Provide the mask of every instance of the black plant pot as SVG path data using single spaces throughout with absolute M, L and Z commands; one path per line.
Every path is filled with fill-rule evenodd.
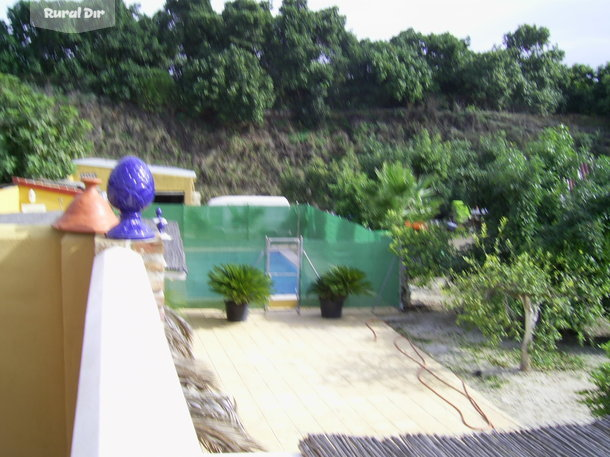
M 245 321 L 247 319 L 248 311 L 248 304 L 237 304 L 231 301 L 225 301 L 227 320 L 233 322 Z
M 342 315 L 342 310 L 345 299 L 345 297 L 340 297 L 336 298 L 319 298 L 321 310 L 321 314 L 323 318 L 340 318 Z

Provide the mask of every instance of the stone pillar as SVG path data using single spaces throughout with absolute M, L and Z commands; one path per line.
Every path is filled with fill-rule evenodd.
M 154 239 L 146 240 L 110 239 L 103 236 L 97 235 L 95 242 L 95 254 L 112 247 L 118 246 L 130 249 L 140 254 L 144 263 L 161 318 L 164 319 L 164 276 L 166 264 L 164 257 L 164 245 L 158 234 Z

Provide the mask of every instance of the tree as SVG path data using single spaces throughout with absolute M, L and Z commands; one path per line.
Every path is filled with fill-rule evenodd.
M 4 21 L 0 21 L 0 73 L 19 74 L 21 71 L 17 50 L 18 48 L 17 43 L 8 28 Z
M 464 39 L 459 39 L 448 33 L 427 35 L 423 39 L 425 43 L 425 57 L 429 67 L 432 71 L 434 86 L 433 92 L 442 94 L 453 100 L 459 101 L 463 99 L 466 81 L 465 80 L 465 70 L 473 54 L 469 49 L 470 41 L 468 38 Z
M 411 290 L 410 286 L 413 282 L 425 284 L 435 277 L 447 275 L 455 265 L 457 257 L 457 251 L 450 242 L 451 234 L 441 225 L 430 225 L 422 229 L 416 230 L 412 225 L 396 224 L 391 227 L 392 240 L 390 248 L 398 257 L 401 263 L 401 295 L 402 303 L 407 307 L 412 305 Z
M 193 112 L 202 115 L 215 115 L 221 122 L 232 123 L 262 123 L 265 111 L 273 104 L 273 84 L 271 79 L 261 67 L 256 56 L 243 49 L 232 45 L 219 54 L 200 59 L 191 60 L 187 62 L 182 70 L 182 85 L 185 89 L 184 100 L 185 105 L 190 106 Z
M 137 83 L 138 90 L 136 91 L 137 97 L 136 102 L 142 107 L 150 111 L 157 112 L 170 107 L 175 99 L 177 94 L 177 90 L 175 82 L 169 73 L 165 70 L 157 68 L 152 68 L 142 73 Z
M 610 63 L 608 63 L 604 66 L 600 66 L 597 71 L 597 82 L 595 90 L 595 98 L 597 99 L 596 110 L 599 115 L 610 116 Z
M 336 7 L 314 13 L 308 9 L 306 0 L 285 0 L 273 24 L 273 37 L 263 58 L 264 65 L 273 79 L 277 93 L 279 106 L 288 108 L 299 121 L 307 125 L 316 125 L 325 119 L 329 111 L 327 100 L 330 89 L 336 76 L 335 63 L 341 53 L 341 37 L 344 33 L 345 18 L 339 15 Z
M 265 51 L 265 47 L 270 37 L 273 20 L 270 3 L 266 2 L 258 3 L 252 0 L 236 0 L 226 3 L 222 15 L 225 36 L 228 42 L 247 50 L 260 58 Z
M 589 114 L 594 113 L 596 109 L 596 103 L 595 90 L 597 81 L 595 71 L 587 65 L 575 64 L 569 69 L 567 86 L 565 89 L 565 99 L 566 97 L 565 109 L 567 112 Z
M 91 126 L 87 122 L 82 120 L 74 107 L 63 105 L 54 98 L 45 95 L 22 83 L 16 77 L 0 74 L 0 182 L 5 182 L 13 176 L 21 176 L 31 178 L 63 179 L 73 171 L 72 159 L 84 156 L 91 151 L 91 145 L 87 139 L 87 134 Z
M 456 277 L 452 288 L 454 299 L 452 305 L 460 311 L 459 321 L 476 325 L 491 342 L 497 344 L 505 337 L 517 338 L 521 343 L 521 371 L 528 371 L 532 369 L 531 354 L 535 343 L 540 350 L 553 349 L 562 329 L 573 329 L 584 339 L 582 331 L 585 325 L 590 324 L 602 314 L 601 299 L 608 289 L 600 290 L 580 275 L 578 270 L 569 272 L 557 269 L 550 254 L 540 251 L 515 253 L 509 239 L 502 248 L 497 240 L 491 253 L 485 252 L 481 264 L 471 258 L 466 260 L 472 268 Z M 569 304 L 576 300 L 584 300 L 588 304 L 576 315 Z M 501 230 L 506 224 L 505 218 L 501 225 Z
M 521 70 L 517 62 L 505 50 L 495 49 L 491 51 L 473 55 L 471 59 L 466 62 L 464 72 L 466 101 L 480 107 L 499 110 L 505 110 L 511 106 L 514 94 L 519 84 L 525 84 L 522 82 L 523 76 Z
M 561 63 L 565 54 L 555 46 L 550 46 L 550 31 L 546 28 L 533 25 L 521 25 L 515 32 L 506 34 L 503 39 L 508 53 L 513 57 L 520 67 L 523 76 L 516 88 L 512 105 L 517 109 L 542 114 L 553 113 L 563 101 L 563 95 L 560 88 L 564 84 L 566 77 L 565 67 Z
M 375 82 L 381 90 L 381 103 L 386 103 L 391 106 L 403 106 L 407 104 L 422 100 L 432 83 L 430 68 L 413 47 L 381 42 L 375 42 L 370 45 L 370 60 L 369 65 Z
M 565 125 L 544 130 L 535 141 L 530 142 L 523 151 L 500 135 L 482 138 L 479 147 L 479 164 L 470 177 L 470 184 L 467 188 L 468 195 L 462 198 L 469 206 L 485 208 L 490 212 L 486 217 L 492 239 L 496 238 L 502 218 L 509 219 L 503 233 L 512 240 L 514 248 L 519 251 L 529 249 L 542 243 L 543 228 L 556 224 L 564 208 L 564 200 L 569 194 L 567 180 L 577 179 L 579 166 L 586 159 L 586 155 L 575 149 L 574 141 Z
M 545 52 L 547 45 L 548 47 L 550 36 L 550 32 L 547 28 L 534 25 L 525 24 L 520 26 L 513 32 L 505 34 L 504 39 L 504 43 L 507 49 L 515 49 L 524 57 L 538 56 Z
M 407 31 L 397 37 L 393 38 L 391 42 L 365 40 L 358 43 L 353 43 L 349 51 L 349 61 L 346 66 L 347 75 L 341 85 L 341 94 L 336 102 L 342 107 L 349 106 L 373 106 L 390 107 L 403 106 L 423 100 L 432 85 L 432 73 L 424 58 L 422 50 L 418 48 L 416 43 L 406 37 Z
M 172 40 L 178 44 L 179 54 L 190 59 L 206 58 L 209 54 L 218 52 L 226 47 L 227 43 L 224 34 L 222 17 L 213 10 L 210 0 L 167 0 L 165 4 L 165 13 L 169 18 L 168 22 L 171 32 Z

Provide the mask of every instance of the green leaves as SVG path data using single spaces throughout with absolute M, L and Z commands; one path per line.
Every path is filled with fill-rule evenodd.
M 192 111 L 200 115 L 211 114 L 216 116 L 224 123 L 262 123 L 265 110 L 272 105 L 274 98 L 272 81 L 260 66 L 257 58 L 245 50 L 232 45 L 219 54 L 188 61 L 182 69 L 181 84 L 187 89 L 184 95 L 184 103 L 189 106 Z
M 436 225 L 430 225 L 421 230 L 416 230 L 410 226 L 406 226 L 401 223 L 392 226 L 391 231 L 392 237 L 391 250 L 398 256 L 405 268 L 405 272 L 408 280 L 414 280 L 420 283 L 425 283 L 435 277 L 447 275 L 455 265 L 457 258 L 457 251 L 450 242 L 451 235 L 444 227 Z
M 309 292 L 317 294 L 321 299 L 330 299 L 345 298 L 350 295 L 368 295 L 372 293 L 371 284 L 366 278 L 365 273 L 359 269 L 347 266 L 335 266 L 317 279 L 310 287 Z
M 64 179 L 73 171 L 72 159 L 85 156 L 90 151 L 91 145 L 87 139 L 87 134 L 91 127 L 86 121 L 81 120 L 77 110 L 70 106 L 64 105 L 54 98 L 45 95 L 22 83 L 15 77 L 0 74 L 0 182 L 9 181 L 11 176 L 18 176 L 30 178 Z
M 453 300 L 451 305 L 460 311 L 459 320 L 477 326 L 492 343 L 499 344 L 503 338 L 509 337 L 521 340 L 526 336 L 524 324 L 533 312 L 533 336 L 538 350 L 554 349 L 557 341 L 561 338 L 560 330 L 573 329 L 583 340 L 585 328 L 602 315 L 602 300 L 609 292 L 608 284 L 592 281 L 584 264 L 561 265 L 552 253 L 539 250 L 518 252 L 510 241 L 503 236 L 504 228 L 508 226 L 505 219 L 500 222 L 499 236 L 494 243 L 492 253 L 484 252 L 481 263 L 471 258 L 467 260 L 471 268 L 457 276 L 452 287 Z M 477 242 L 482 249 L 484 240 L 478 237 Z M 525 306 L 531 307 L 529 314 Z
M 581 392 L 580 392 L 583 397 L 583 401 L 590 409 L 594 416 L 602 417 L 610 414 L 610 362 L 606 362 L 596 369 L 591 374 L 591 380 L 596 387 L 597 388 Z M 606 351 L 606 355 L 610 358 L 610 341 L 601 347 Z
M 231 301 L 239 305 L 254 303 L 264 305 L 268 300 L 271 294 L 272 281 L 265 273 L 258 269 L 249 265 L 241 264 L 227 264 L 214 267 L 208 274 L 208 284 L 211 290 L 225 297 L 226 300 Z

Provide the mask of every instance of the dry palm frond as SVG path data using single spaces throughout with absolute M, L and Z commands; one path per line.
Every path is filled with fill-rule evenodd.
M 236 412 L 236 406 L 234 400 L 227 396 L 219 392 L 209 391 L 203 392 L 185 388 L 184 393 L 188 404 L 199 416 L 203 416 L 221 420 L 225 422 L 233 424 L 236 428 L 244 431 Z
M 194 425 L 201 443 L 204 448 L 210 452 L 224 453 L 241 452 L 251 452 L 263 449 L 262 447 L 244 432 L 235 427 L 233 424 L 205 416 L 192 415 Z
M 177 371 L 199 441 L 204 448 L 210 452 L 250 452 L 263 449 L 245 430 L 237 414 L 235 401 L 228 396 L 218 391 L 213 373 L 202 363 L 194 359 L 192 351 L 192 331 L 188 323 L 175 312 L 169 308 L 165 306 L 165 331 Z
M 192 331 L 188 323 L 172 309 L 166 306 L 165 309 L 165 333 L 171 350 L 174 357 L 178 357 L 193 358 L 192 347 Z
M 261 446 L 246 432 L 237 414 L 235 401 L 224 394 L 211 390 L 204 391 L 191 387 L 183 387 L 183 392 L 185 396 L 197 435 L 200 442 L 209 452 L 250 452 L 256 450 L 262 450 Z
M 201 362 L 195 359 L 174 357 L 174 362 L 181 384 L 186 387 L 191 387 L 203 391 L 217 388 L 214 374 Z

